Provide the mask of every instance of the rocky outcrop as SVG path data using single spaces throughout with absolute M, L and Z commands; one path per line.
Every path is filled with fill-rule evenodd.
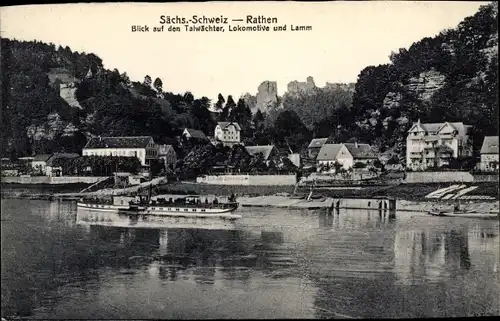
M 68 104 L 69 106 L 80 109 L 84 109 L 83 108 L 79 103 L 77 99 L 75 94 L 77 89 L 75 85 L 69 84 L 61 84 L 60 87 L 60 97 L 65 100 Z
M 389 92 L 386 96 L 383 103 L 383 107 L 389 109 L 399 107 L 404 92 L 410 93 L 421 101 L 429 101 L 436 92 L 444 86 L 445 82 L 445 75 L 442 74 L 434 70 L 430 70 L 421 73 L 416 77 L 410 78 L 406 85 L 399 84 L 402 89 L 401 92 Z
M 252 109 L 252 113 L 256 113 L 258 109 L 263 113 L 268 113 L 270 108 L 275 108 L 279 103 L 278 93 L 277 88 L 277 82 L 273 81 L 264 81 L 259 85 L 258 90 L 255 101 L 255 105 Z
M 55 139 L 56 135 L 61 134 L 64 136 L 70 136 L 77 132 L 78 128 L 72 124 L 62 120 L 58 113 L 52 113 L 47 116 L 47 122 L 41 125 L 30 125 L 27 129 L 27 134 L 31 139 L 36 140 L 46 139 L 50 140 Z
M 288 94 L 301 93 L 301 92 L 306 93 L 311 92 L 315 89 L 317 88 L 314 81 L 313 77 L 309 76 L 308 78 L 307 76 L 306 82 L 293 81 L 288 83 L 287 88 L 287 92 Z
M 326 82 L 324 89 L 335 90 L 341 90 L 350 92 L 354 92 L 355 86 L 355 84 L 353 83 L 332 83 Z

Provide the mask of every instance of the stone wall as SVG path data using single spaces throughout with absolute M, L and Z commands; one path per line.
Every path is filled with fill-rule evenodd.
M 33 176 L 35 177 L 2 177 L 1 180 L 2 183 L 30 184 L 48 184 L 52 185 L 61 184 L 75 184 L 80 183 L 89 184 L 93 184 L 106 177 L 92 177 L 94 176 L 82 177 L 69 176 L 63 177 Z
M 197 177 L 197 183 L 211 184 L 218 185 L 268 185 L 266 186 L 275 185 L 294 185 L 298 182 L 295 175 L 206 175 L 208 176 Z

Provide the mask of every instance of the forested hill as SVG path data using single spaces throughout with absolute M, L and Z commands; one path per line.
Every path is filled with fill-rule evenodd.
M 480 8 L 476 14 L 466 18 L 454 29 L 442 31 L 439 35 L 420 40 L 407 49 L 401 49 L 390 56 L 391 64 L 367 67 L 359 74 L 352 103 L 353 118 L 359 139 L 372 142 L 381 147 L 392 147 L 396 153 L 404 153 L 405 133 L 414 121 L 420 118 L 422 122 L 460 121 L 474 126 L 476 149 L 481 144 L 483 135 L 498 135 L 498 12 L 498 3 L 495 2 Z
M 158 143 L 168 143 L 186 127 L 201 129 L 208 133 L 213 130 L 213 116 L 208 109 L 210 102 L 205 96 L 196 100 L 190 92 L 180 95 L 162 91 L 162 80 L 158 78 L 153 82 L 150 76 L 146 76 L 143 82 L 131 82 L 126 74 L 115 70 L 103 70 L 102 61 L 97 55 L 74 52 L 70 49 L 35 41 L 25 42 L 1 38 L 2 99 L 2 139 L 1 144 L 3 157 L 16 157 L 60 151 L 71 151 L 80 152 L 88 137 L 98 135 L 152 135 Z M 71 88 L 60 88 L 60 83 Z
M 276 108 L 266 115 L 260 111 L 252 115 L 244 96 L 236 102 L 229 96 L 218 95 L 218 100 L 213 104 L 218 113 L 209 112 L 211 103 L 207 97 L 196 98 L 190 93 L 178 94 L 170 93 L 160 79 L 147 76 L 140 82 L 131 81 L 125 73 L 104 69 L 100 58 L 95 55 L 75 52 L 70 49 L 34 41 L 28 43 L 1 38 L 1 83 L 2 93 L 1 136 L 2 157 L 17 157 L 50 152 L 64 151 L 79 152 L 89 137 L 95 135 L 152 135 L 157 143 L 174 143 L 174 137 L 180 134 L 184 127 L 200 129 L 210 136 L 217 120 L 236 120 L 242 125 L 245 144 L 275 144 L 280 148 L 298 150 L 308 145 L 309 138 L 330 136 L 331 141 L 371 143 L 380 150 L 404 156 L 406 132 L 419 117 L 422 122 L 461 121 L 474 126 L 476 149 L 481 144 L 483 135 L 498 135 L 498 28 L 497 23 L 498 3 L 481 7 L 475 15 L 466 18 L 454 29 L 442 31 L 439 35 L 422 39 L 406 49 L 390 54 L 391 64 L 369 66 L 361 71 L 354 88 L 333 87 L 290 93 L 273 100 Z

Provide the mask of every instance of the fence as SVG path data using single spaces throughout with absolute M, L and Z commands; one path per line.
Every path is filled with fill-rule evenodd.
M 25 184 L 47 184 L 51 185 L 64 184 L 76 184 L 80 183 L 89 184 L 93 184 L 106 177 L 81 176 L 75 177 L 77 176 L 52 177 L 44 176 L 35 176 L 31 177 L 2 177 L 1 180 L 2 183 Z

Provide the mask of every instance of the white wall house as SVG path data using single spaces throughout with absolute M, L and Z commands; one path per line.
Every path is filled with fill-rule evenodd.
M 123 137 L 99 137 L 91 138 L 83 149 L 82 152 L 82 156 L 111 156 L 136 157 L 139 159 L 142 166 L 149 166 L 152 160 L 158 159 L 158 147 L 151 136 L 125 136 Z
M 470 134 L 470 130 L 472 126 L 466 125 L 461 122 L 427 123 L 421 123 L 419 119 L 408 131 L 407 142 L 406 163 L 407 168 L 414 170 L 423 170 L 435 166 L 439 167 L 448 164 L 450 157 L 457 158 L 472 156 L 472 140 Z
M 486 136 L 483 141 L 482 147 L 480 151 L 480 166 L 481 170 L 486 171 L 498 171 L 499 167 L 499 136 Z
M 323 167 L 327 165 L 332 166 L 337 162 L 342 165 L 345 170 L 353 167 L 355 163 L 363 163 L 367 165 L 371 165 L 378 159 L 376 155 L 369 144 L 347 143 L 343 143 L 341 144 L 324 144 L 320 150 L 316 158 L 318 171 Z
M 218 123 L 214 131 L 214 138 L 218 141 L 222 142 L 226 146 L 232 146 L 240 143 L 240 136 L 241 128 L 238 123 L 232 122 L 218 122 Z
M 32 169 L 36 172 L 36 173 L 45 175 L 46 173 L 47 162 L 52 155 L 50 154 L 41 154 L 35 156 L 31 164 Z

